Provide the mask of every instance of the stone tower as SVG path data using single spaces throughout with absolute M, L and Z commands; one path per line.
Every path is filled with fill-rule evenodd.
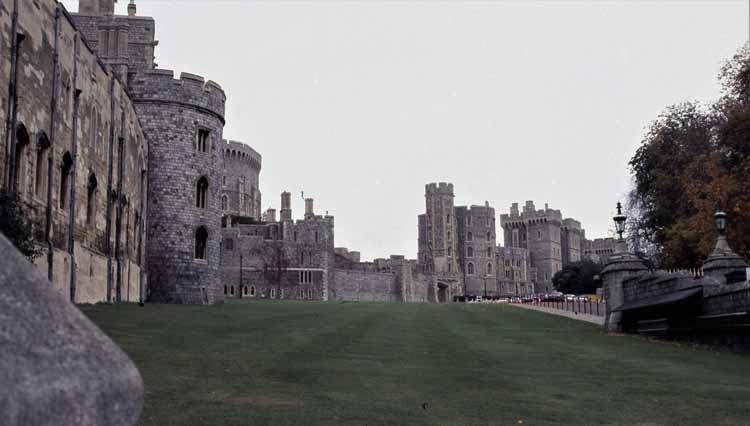
M 233 141 L 222 141 L 223 165 L 221 207 L 225 215 L 249 217 L 259 220 L 260 216 L 261 195 L 259 189 L 259 180 L 262 161 L 262 157 L 251 147 L 241 142 Z
M 151 70 L 136 74 L 130 85 L 130 91 L 150 148 L 148 175 L 148 184 L 150 205 L 148 211 L 148 264 L 150 272 L 149 286 L 151 299 L 180 303 L 215 303 L 223 300 L 223 293 L 220 289 L 218 269 L 220 256 L 222 141 L 226 97 L 221 87 L 212 81 L 206 82 L 202 77 L 185 73 L 175 80 L 173 70 Z
M 426 213 L 419 216 L 418 261 L 422 270 L 435 276 L 436 285 L 435 294 L 432 300 L 442 302 L 449 301 L 451 297 L 463 294 L 463 285 L 460 278 L 460 272 L 458 264 L 457 226 L 454 211 L 454 193 L 453 184 L 441 182 L 426 184 L 425 191 Z
M 537 210 L 533 202 L 528 200 L 520 213 L 518 203 L 511 205 L 510 214 L 501 214 L 501 224 L 504 230 L 505 247 L 521 248 L 529 250 L 532 265 L 537 271 L 535 282 L 535 291 L 539 293 L 552 291 L 552 279 L 555 273 L 562 269 L 562 244 L 561 240 L 562 224 L 562 213 L 558 210 L 550 209 L 547 204 L 543 210 Z
M 465 292 L 470 295 L 486 295 L 491 296 L 499 294 L 497 288 L 495 257 L 496 243 L 495 210 L 486 201 L 484 206 L 474 205 L 468 207 L 460 206 L 455 208 L 455 213 L 457 224 L 457 241 L 458 246 L 457 257 L 463 276 Z

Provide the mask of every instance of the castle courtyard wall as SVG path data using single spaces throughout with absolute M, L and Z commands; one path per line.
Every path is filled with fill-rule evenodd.
M 86 303 L 113 300 L 117 295 L 118 282 L 122 299 L 132 299 L 125 289 L 127 283 L 113 274 L 109 293 L 106 263 L 110 260 L 115 271 L 119 256 L 121 276 L 126 264 L 136 265 L 140 269 L 144 259 L 144 212 L 146 208 L 145 172 L 147 168 L 148 147 L 132 102 L 121 81 L 107 69 L 87 43 L 62 5 L 52 0 L 18 0 L 18 31 L 27 37 L 19 45 L 17 84 L 18 99 L 16 129 L 23 129 L 28 136 L 27 143 L 18 144 L 23 138 L 17 138 L 15 148 L 20 155 L 16 189 L 21 203 L 34 230 L 34 237 L 45 250 L 45 257 L 36 260 L 36 265 L 47 274 L 45 231 L 47 199 L 48 152 L 52 153 L 51 229 L 53 282 L 57 288 L 70 290 L 70 272 L 75 271 L 75 302 Z M 3 124 L 0 128 L 0 169 L 4 178 L 7 174 L 10 164 L 6 115 L 9 97 L 12 12 L 13 1 L 3 1 L 0 5 L 0 97 Z M 72 214 L 70 204 L 71 192 L 62 190 L 62 164 L 67 158 L 71 160 L 76 173 L 65 175 L 74 188 Z M 80 90 L 77 124 L 77 147 L 73 147 L 74 102 L 76 90 Z M 58 88 L 53 92 L 53 81 L 56 37 L 58 42 Z M 74 237 L 74 258 L 70 260 L 68 238 Z M 49 151 L 41 151 L 39 147 L 51 142 Z M 54 120 L 50 103 L 55 100 Z M 58 33 L 54 32 L 57 15 Z M 73 213 L 73 229 L 69 224 Z M 87 264 L 93 259 L 93 268 Z

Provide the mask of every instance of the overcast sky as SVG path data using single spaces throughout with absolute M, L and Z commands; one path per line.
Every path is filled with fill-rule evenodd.
M 545 204 L 583 222 L 588 238 L 609 235 L 614 204 L 623 198 L 630 185 L 627 163 L 639 144 L 645 127 L 668 105 L 693 99 L 709 102 L 718 96 L 717 74 L 721 63 L 748 39 L 748 1 L 423 1 L 297 1 L 137 0 L 138 15 L 155 17 L 158 43 L 156 58 L 159 67 L 200 74 L 221 84 L 228 93 L 226 138 L 247 142 L 264 156 L 261 183 L 264 208 L 279 208 L 281 191 L 292 191 L 294 215 L 299 218 L 305 208 L 299 192 L 316 199 L 316 212 L 336 215 L 336 245 L 362 251 L 363 260 L 400 253 L 415 258 L 417 247 L 417 215 L 424 211 L 424 184 L 433 181 L 454 182 L 457 205 L 492 203 L 498 214 L 508 211 L 510 203 L 534 200 L 539 209 Z M 63 1 L 71 11 L 77 10 L 77 1 Z M 121 0 L 117 11 L 124 14 L 127 1 Z

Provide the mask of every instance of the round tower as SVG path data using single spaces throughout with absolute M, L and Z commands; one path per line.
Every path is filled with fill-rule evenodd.
M 176 80 L 171 70 L 152 70 L 136 74 L 129 89 L 149 146 L 148 183 L 149 202 L 147 212 L 149 285 L 148 290 L 150 300 L 178 303 L 215 303 L 223 301 L 223 293 L 220 289 L 218 268 L 220 259 L 221 185 L 222 154 L 221 147 L 226 97 L 220 86 L 210 81 L 206 83 L 202 77 L 184 73 Z
M 249 217 L 260 220 L 261 196 L 259 189 L 259 177 L 261 169 L 262 157 L 255 150 L 245 143 L 230 140 L 222 142 L 223 161 L 222 194 L 220 204 L 224 214 Z

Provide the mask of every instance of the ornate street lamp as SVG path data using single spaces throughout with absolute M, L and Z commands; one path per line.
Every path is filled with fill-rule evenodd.
M 619 201 L 617 204 L 617 215 L 615 215 L 613 219 L 616 227 L 616 231 L 619 235 L 619 240 L 622 241 L 623 239 L 623 234 L 625 230 L 625 223 L 627 218 L 622 212 L 622 206 Z
M 714 216 L 714 219 L 720 236 L 725 236 L 725 232 L 728 219 L 728 215 L 720 209 L 717 210 Z

